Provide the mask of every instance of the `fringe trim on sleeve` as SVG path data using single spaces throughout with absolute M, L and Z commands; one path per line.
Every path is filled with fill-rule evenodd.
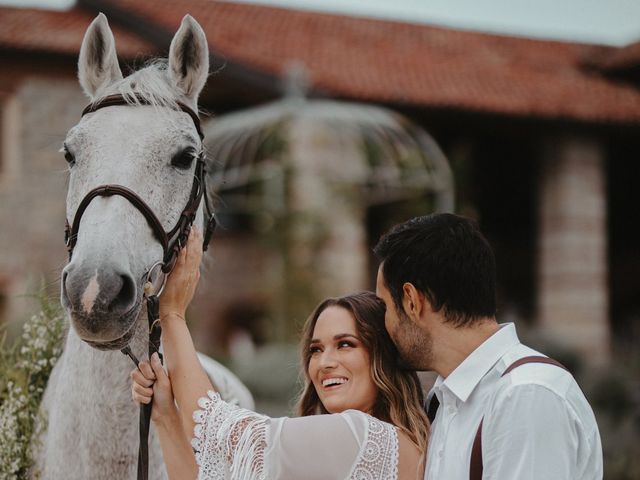
M 199 398 L 198 405 L 201 409 L 194 412 L 193 418 L 196 423 L 192 443 L 199 468 L 199 479 L 214 480 L 266 480 L 265 457 L 267 432 L 270 418 L 251 411 L 230 405 L 222 400 L 217 392 L 207 391 L 207 397 Z

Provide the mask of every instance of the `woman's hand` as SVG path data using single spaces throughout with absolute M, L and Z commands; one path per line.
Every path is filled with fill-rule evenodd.
M 161 364 L 157 352 L 151 356 L 151 362 L 143 361 L 139 363 L 139 369 L 132 370 L 131 377 L 133 381 L 132 388 L 132 395 L 134 400 L 139 403 L 146 404 L 153 402 L 151 417 L 158 434 L 169 479 L 197 478 L 198 470 L 190 441 L 193 430 L 185 431 L 180 415 L 175 403 L 170 380 Z
M 152 416 L 151 418 L 154 422 L 163 420 L 177 414 L 177 410 L 171 385 L 170 379 L 161 364 L 157 353 L 154 353 L 151 358 L 151 362 L 143 361 L 139 362 L 139 367 L 131 372 L 132 386 L 132 396 L 135 401 L 142 404 L 148 404 L 153 401 Z
M 194 226 L 191 230 L 187 243 L 184 248 L 180 251 L 173 270 L 167 279 L 167 282 L 160 298 L 160 318 L 162 322 L 175 317 L 182 319 L 184 321 L 186 310 L 192 299 L 200 276 L 199 268 L 202 256 L 202 247 L 203 239 L 202 234 L 198 228 Z

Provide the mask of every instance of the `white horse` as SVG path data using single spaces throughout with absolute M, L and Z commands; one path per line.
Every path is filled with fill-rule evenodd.
M 132 361 L 119 351 L 128 343 L 137 358 L 145 358 L 148 344 L 148 327 L 143 297 L 145 274 L 163 255 L 163 250 L 141 212 L 123 196 L 95 197 L 83 213 L 72 258 L 62 273 L 62 302 L 71 326 L 62 355 L 51 376 L 42 405 L 48 421 L 37 456 L 37 469 L 44 479 L 135 479 L 138 447 L 138 408 L 132 401 L 129 373 L 133 367 Z M 197 100 L 208 76 L 208 47 L 204 32 L 193 18 L 186 16 L 171 43 L 168 61 L 159 61 L 123 79 L 117 60 L 114 38 L 105 16 L 101 14 L 89 26 L 82 44 L 79 61 L 79 82 L 93 103 L 113 93 L 123 95 L 131 105 L 108 106 L 85 115 L 66 137 L 64 149 L 70 172 L 67 200 L 67 218 L 71 224 L 81 201 L 88 192 L 102 184 L 117 184 L 133 190 L 153 210 L 166 232 L 174 226 L 187 202 L 193 182 L 196 157 L 202 146 L 192 118 L 177 107 L 177 101 L 197 111 Z M 236 398 L 242 407 L 253 408 L 253 400 L 247 389 L 229 372 L 211 359 L 201 358 L 212 379 L 228 398 Z M 149 451 L 150 479 L 167 478 L 158 441 L 152 427 Z M 204 223 L 201 207 L 195 221 Z

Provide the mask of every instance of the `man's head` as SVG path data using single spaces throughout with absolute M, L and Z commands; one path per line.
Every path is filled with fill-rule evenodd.
M 473 221 L 451 214 L 434 214 L 412 219 L 393 228 L 381 238 L 374 250 L 381 262 L 378 274 L 377 293 L 387 304 L 386 326 L 407 364 L 417 369 L 426 369 L 431 366 L 432 344 L 431 331 L 420 318 L 435 314 L 446 324 L 454 328 L 468 327 L 495 316 L 496 307 L 495 292 L 496 267 L 492 249 Z M 418 311 L 418 304 L 423 305 Z

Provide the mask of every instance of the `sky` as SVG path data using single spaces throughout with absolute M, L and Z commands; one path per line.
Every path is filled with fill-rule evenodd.
M 272 5 L 316 11 L 320 11 L 429 24 L 514 35 L 621 46 L 640 39 L 640 0 L 234 0 L 234 2 Z M 49 8 L 66 9 L 73 5 L 74 0 L 0 0 L 0 4 L 24 6 L 45 6 Z

